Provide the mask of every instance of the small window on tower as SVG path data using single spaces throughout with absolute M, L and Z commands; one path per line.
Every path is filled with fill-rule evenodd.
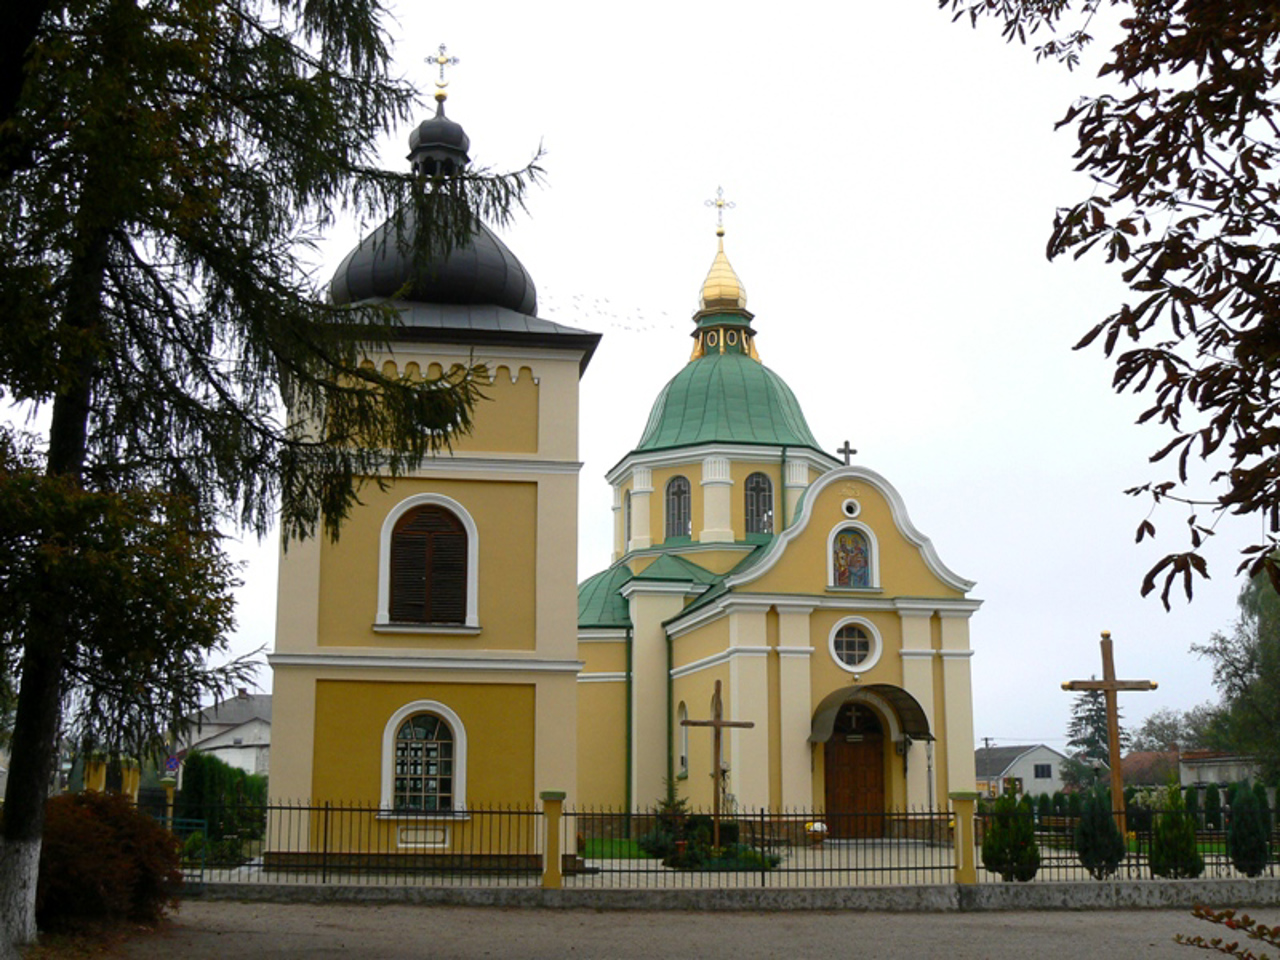
M 392 533 L 390 557 L 390 621 L 400 623 L 464 623 L 467 610 L 467 533 L 459 518 L 444 507 L 432 504 L 410 509 L 398 520 Z
M 773 534 L 773 496 L 771 479 L 765 474 L 757 471 L 747 478 L 744 489 L 746 530 L 747 534 Z
M 666 538 L 691 536 L 692 525 L 691 518 L 691 488 L 688 480 L 682 476 L 675 476 L 668 482 L 666 490 L 666 513 L 665 534 Z

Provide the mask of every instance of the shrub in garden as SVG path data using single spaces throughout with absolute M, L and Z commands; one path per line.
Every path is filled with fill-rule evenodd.
M 1153 875 L 1172 879 L 1197 877 L 1204 871 L 1204 862 L 1197 848 L 1195 828 L 1184 807 L 1180 789 L 1175 786 L 1160 789 L 1161 802 L 1154 821 L 1150 858 L 1150 865 Z
M 1259 780 L 1254 782 L 1252 790 L 1258 803 L 1259 812 L 1262 818 L 1266 834 L 1269 835 L 1272 828 L 1272 817 L 1269 803 L 1267 790 L 1263 783 Z
M 1223 826 L 1221 797 L 1217 784 L 1210 784 L 1205 791 L 1204 804 L 1204 825 L 1206 830 L 1221 830 Z
M 1037 802 L 1037 815 L 1042 820 L 1046 817 L 1051 816 L 1053 812 L 1052 799 L 1049 794 L 1045 793 L 1040 795 Z
M 996 799 L 993 812 L 987 821 L 981 849 L 984 868 L 1000 875 L 1003 881 L 1029 881 L 1035 876 L 1040 864 L 1040 852 L 1034 837 L 1034 824 L 1029 808 L 1019 803 L 1009 794 Z
M 1098 880 L 1105 880 L 1115 872 L 1126 853 L 1126 846 L 1107 798 L 1101 792 L 1093 792 L 1084 801 L 1081 817 L 1077 824 L 1074 837 L 1077 856 L 1090 875 Z
M 1237 870 L 1249 877 L 1259 876 L 1266 868 L 1268 857 L 1268 830 L 1264 822 L 1264 815 L 1252 790 L 1246 785 L 1240 785 L 1235 794 L 1231 819 L 1227 833 L 1227 849 L 1229 857 Z
M 1082 808 L 1081 794 L 1074 792 L 1067 796 L 1067 815 L 1074 818 L 1081 816 Z
M 36 914 L 39 927 L 45 930 L 69 929 L 86 922 L 130 920 L 148 922 L 160 919 L 175 902 L 181 880 L 177 840 L 158 822 L 136 809 L 129 800 L 117 794 L 88 793 L 54 797 L 47 804 L 37 888 Z
M 1128 787 L 1125 792 L 1125 809 L 1127 829 L 1136 832 L 1149 832 L 1152 827 L 1153 808 L 1157 805 L 1152 801 L 1156 791 L 1146 788 L 1138 791 Z
M 1067 813 L 1067 801 L 1066 796 L 1060 791 L 1056 791 L 1052 797 L 1052 811 L 1055 816 L 1065 816 Z
M 637 846 L 651 857 L 665 859 L 676 852 L 676 842 L 685 839 L 685 825 L 689 817 L 687 799 L 677 796 L 675 792 L 669 789 L 667 795 L 654 805 L 654 828 L 637 839 Z
M 1185 795 L 1185 810 L 1192 823 L 1194 829 L 1202 829 L 1202 818 L 1200 810 L 1199 795 L 1199 791 L 1195 786 L 1187 788 Z

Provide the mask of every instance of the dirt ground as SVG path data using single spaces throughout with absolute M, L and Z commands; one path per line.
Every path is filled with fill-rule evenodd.
M 1176 932 L 1216 935 L 1221 929 L 1193 919 L 1187 911 L 1007 912 L 956 914 L 880 914 L 833 912 L 745 913 L 563 911 L 505 908 L 469 908 L 393 905 L 288 905 L 193 901 L 185 903 L 175 919 L 153 933 L 142 933 L 119 945 L 112 955 L 133 960 L 265 960 L 336 957 L 364 960 L 507 958 L 593 960 L 685 956 L 708 960 L 747 960 L 751 958 L 957 958 L 1035 958 L 1179 958 L 1191 960 L 1199 954 L 1171 942 Z M 1280 920 L 1273 911 L 1258 911 L 1258 918 L 1270 924 Z

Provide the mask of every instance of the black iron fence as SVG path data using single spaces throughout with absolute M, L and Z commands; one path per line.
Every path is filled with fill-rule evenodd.
M 630 812 L 602 809 L 487 808 L 410 817 L 363 804 L 270 804 L 221 808 L 204 821 L 170 821 L 181 842 L 183 869 L 189 882 L 474 886 L 534 886 L 558 883 L 566 888 L 816 887 L 963 883 L 976 862 L 976 882 L 1118 879 L 1236 878 L 1252 875 L 1280 877 L 1280 834 L 1266 833 L 1248 856 L 1221 831 L 1204 831 L 1185 824 L 1178 835 L 1158 811 L 1111 849 L 1112 868 L 1079 835 L 1077 818 L 977 813 L 972 833 L 959 830 L 953 811 L 928 810 L 876 813 L 744 811 L 723 815 L 718 825 L 707 812 L 673 809 Z M 1017 855 L 992 853 L 991 834 L 1018 826 Z M 549 835 L 559 837 L 557 849 L 547 851 Z M 974 837 L 971 849 L 960 848 L 965 834 Z

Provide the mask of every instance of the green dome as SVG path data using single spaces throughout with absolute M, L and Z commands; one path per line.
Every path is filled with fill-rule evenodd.
M 820 449 L 789 386 L 775 373 L 745 353 L 711 353 L 689 362 L 662 390 L 652 408 L 648 422 L 636 450 L 643 451 L 718 442 L 748 444 L 801 446 Z

